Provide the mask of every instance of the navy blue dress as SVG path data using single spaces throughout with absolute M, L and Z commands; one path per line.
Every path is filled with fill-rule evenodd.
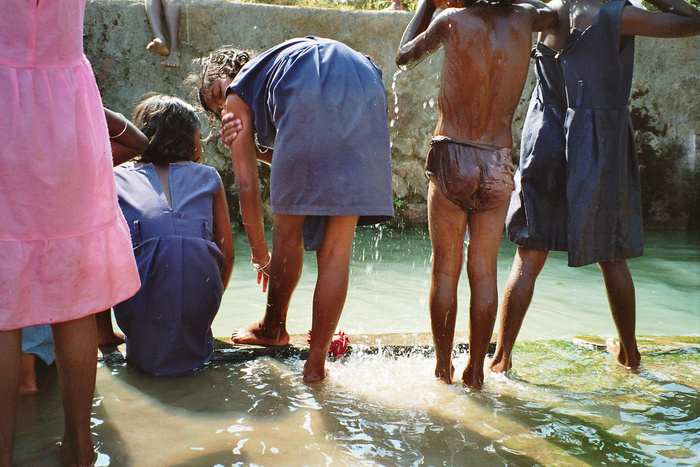
M 213 352 L 212 322 L 218 311 L 223 292 L 223 285 L 220 274 L 223 261 L 222 253 L 213 241 L 213 201 L 220 188 L 220 177 L 214 168 L 194 163 L 174 163 L 169 166 L 172 207 L 168 204 L 153 164 L 137 166 L 132 162 L 114 168 L 119 203 L 130 229 L 134 252 L 142 285 L 136 295 L 114 307 L 115 319 L 125 335 L 127 360 L 147 373 L 158 375 L 174 375 L 192 372 L 208 361 Z
M 379 70 L 366 55 L 357 52 L 341 43 L 327 39 L 309 37 L 289 40 L 257 56 L 243 67 L 229 88 L 249 106 L 252 112 L 259 145 L 274 149 L 270 183 L 272 211 L 279 214 L 319 216 L 359 215 L 359 225 L 375 224 L 393 217 L 392 181 L 387 98 Z
M 619 35 L 620 20 L 625 0 L 615 0 L 604 4 L 593 24 L 584 31 L 574 30 L 560 54 L 539 42 L 533 51 L 537 84 L 533 92 L 522 135 L 520 166 L 516 175 L 516 189 L 513 194 L 506 223 L 508 237 L 517 244 L 530 249 L 568 251 L 569 266 L 581 266 L 598 262 L 633 258 L 643 254 L 641 204 L 638 164 L 628 106 L 632 77 L 634 54 L 634 37 Z

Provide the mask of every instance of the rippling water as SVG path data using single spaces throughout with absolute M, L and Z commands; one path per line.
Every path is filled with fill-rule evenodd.
M 473 465 L 699 465 L 700 457 L 700 345 L 689 344 L 671 351 L 662 346 L 646 348 L 643 370 L 635 376 L 617 368 L 607 353 L 585 349 L 564 341 L 544 341 L 517 344 L 513 378 L 487 374 L 484 391 L 472 394 L 458 384 L 447 386 L 432 378 L 433 359 L 422 355 L 399 357 L 358 353 L 330 363 L 328 384 L 318 388 L 307 387 L 301 380 L 303 361 L 262 358 L 237 365 L 212 365 L 190 378 L 151 378 L 123 365 L 100 364 L 92 423 L 99 452 L 98 465 L 238 465 L 297 466 L 348 465 L 352 466 Z M 22 398 L 17 455 L 18 465 L 55 465 L 55 437 L 61 433 L 60 400 L 57 387 L 49 382 L 48 388 L 41 395 Z M 465 355 L 457 355 L 456 368 L 466 365 Z
M 598 268 L 566 268 L 564 255 L 553 254 L 540 277 L 533 304 L 513 356 L 514 369 L 510 378 L 487 373 L 484 391 L 472 394 L 459 384 L 445 385 L 433 379 L 434 359 L 421 353 L 398 357 L 390 353 L 357 353 L 329 363 L 329 379 L 323 387 L 311 388 L 302 383 L 303 360 L 262 358 L 238 364 L 211 364 L 192 377 L 153 378 L 121 364 L 100 363 L 92 421 L 100 466 L 250 466 L 401 466 L 660 465 L 700 465 L 700 338 L 642 344 L 643 366 L 639 375 L 620 370 L 607 353 L 575 345 L 570 337 L 577 334 L 615 335 Z M 429 240 L 424 229 L 403 232 L 360 230 L 355 246 L 348 303 L 340 326 L 351 335 L 361 333 L 428 332 L 427 292 L 430 262 Z M 639 335 L 700 335 L 700 238 L 684 233 L 647 233 L 647 256 L 629 262 L 637 285 Z M 52 466 L 57 464 L 57 440 L 62 432 L 62 410 L 54 368 L 39 373 L 40 394 L 21 397 L 15 460 L 19 466 Z M 237 268 L 214 328 L 218 337 L 261 316 L 264 299 L 247 267 L 247 251 L 241 234 L 237 235 Z M 313 255 L 308 254 L 305 274 L 290 309 L 290 332 L 303 334 L 310 326 L 310 301 L 314 272 Z M 504 240 L 500 261 L 499 283 L 504 285 L 514 248 Z M 468 289 L 463 284 L 458 330 L 467 331 Z M 466 355 L 458 354 L 454 362 L 459 375 L 466 364 Z

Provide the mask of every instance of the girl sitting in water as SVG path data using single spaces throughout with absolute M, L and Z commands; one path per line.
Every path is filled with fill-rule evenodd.
M 136 105 L 133 122 L 150 140 L 149 146 L 136 161 L 123 164 L 114 169 L 120 206 L 129 226 L 142 286 L 135 296 L 114 307 L 115 317 L 126 338 L 127 361 L 148 373 L 159 375 L 185 374 L 196 370 L 209 360 L 213 352 L 211 326 L 232 271 L 234 254 L 232 233 L 223 185 L 216 169 L 198 164 L 202 157 L 200 123 L 193 107 L 175 97 L 153 94 Z

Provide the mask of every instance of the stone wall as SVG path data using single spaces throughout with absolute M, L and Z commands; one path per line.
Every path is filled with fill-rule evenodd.
M 183 2 L 181 22 L 181 69 L 167 69 L 160 66 L 161 57 L 145 51 L 145 46 L 152 38 L 142 2 L 93 0 L 88 2 L 85 21 L 85 51 L 93 66 L 106 106 L 130 116 L 135 101 L 148 92 L 168 93 L 189 100 L 189 90 L 183 86 L 183 79 L 192 69 L 191 61 L 224 44 L 261 51 L 292 37 L 315 35 L 340 40 L 357 50 L 368 54 L 382 70 L 389 100 L 395 199 L 397 206 L 397 224 L 425 223 L 426 219 L 425 203 L 427 184 L 422 167 L 437 116 L 437 93 L 442 56 L 441 50 L 408 72 L 399 72 L 393 61 L 399 40 L 412 12 L 350 11 L 285 7 L 206 0 Z M 697 137 L 700 128 L 700 37 L 668 40 L 639 38 L 632 107 L 643 173 L 645 213 L 648 221 L 684 225 L 688 219 L 698 219 L 700 166 Z M 229 194 L 233 218 L 237 218 L 238 207 L 230 161 L 220 145 L 213 139 L 205 145 L 205 162 L 219 169 Z M 532 78 L 524 91 L 514 124 L 514 139 L 518 141 L 528 97 L 533 85 Z M 263 169 L 263 187 L 267 172 Z

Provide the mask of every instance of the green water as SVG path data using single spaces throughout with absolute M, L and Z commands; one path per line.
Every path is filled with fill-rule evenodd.
M 329 378 L 325 387 L 309 388 L 300 381 L 303 362 L 293 359 L 282 361 L 265 358 L 232 365 L 211 365 L 193 377 L 153 379 L 123 365 L 100 364 L 92 423 L 99 456 L 97 465 L 296 466 L 348 465 L 353 466 L 425 466 L 636 465 L 698 465 L 700 461 L 700 343 L 677 346 L 649 346 L 644 349 L 644 366 L 640 374 L 630 374 L 616 366 L 605 352 L 588 350 L 560 340 L 517 344 L 514 362 L 516 370 L 512 378 L 488 374 L 484 391 L 472 394 L 457 384 L 449 386 L 436 382 L 432 376 L 434 362 L 430 356 L 418 355 L 397 358 L 379 354 L 371 355 L 359 353 L 329 364 Z M 42 394 L 22 398 L 16 455 L 18 465 L 56 465 L 55 437 L 61 433 L 60 398 L 54 379 L 47 380 Z M 465 355 L 458 355 L 455 362 L 458 369 L 466 364 Z
M 563 254 L 553 253 L 538 281 L 534 300 L 513 355 L 514 369 L 510 378 L 487 373 L 483 392 L 470 393 L 459 384 L 447 386 L 434 380 L 434 358 L 420 354 L 398 357 L 386 353 L 368 354 L 358 351 L 341 360 L 329 362 L 329 381 L 321 388 L 309 388 L 301 382 L 304 361 L 263 358 L 235 364 L 211 364 L 192 377 L 154 379 L 122 364 L 100 363 L 92 420 L 99 466 L 252 466 L 421 466 L 642 465 L 647 466 L 700 465 L 700 338 L 641 341 L 643 364 L 640 374 L 631 374 L 616 366 L 608 353 L 575 345 L 570 337 L 579 334 L 615 335 L 598 267 L 568 268 Z M 348 300 L 340 325 L 351 337 L 361 333 L 412 333 L 429 331 L 427 303 L 431 251 L 425 228 L 403 231 L 360 229 L 355 243 Z M 648 232 L 645 257 L 629 261 L 637 289 L 638 335 L 700 336 L 700 237 L 694 233 Z M 55 466 L 58 461 L 57 441 L 62 433 L 62 411 L 54 367 L 39 373 L 40 394 L 21 396 L 15 459 L 19 466 Z M 215 335 L 223 336 L 261 316 L 265 301 L 248 266 L 249 254 L 242 234 L 236 235 L 236 269 L 214 328 Z M 308 253 L 302 280 L 290 308 L 290 332 L 305 333 L 310 327 L 310 300 L 315 273 L 314 256 Z M 499 284 L 504 285 L 515 248 L 504 239 L 499 260 Z M 467 331 L 468 289 L 464 280 L 460 292 L 459 331 Z M 460 354 L 454 359 L 458 375 L 466 364 L 466 355 Z
M 355 239 L 347 300 L 339 326 L 349 334 L 430 332 L 428 297 L 430 281 L 431 248 L 427 228 L 401 230 L 360 228 Z M 645 235 L 645 256 L 628 261 L 635 282 L 637 307 L 637 333 L 641 335 L 700 335 L 700 233 L 671 231 L 647 231 Z M 519 336 L 520 340 L 555 339 L 582 334 L 615 336 L 615 329 L 610 314 L 600 270 L 597 265 L 575 268 L 567 267 L 565 252 L 552 252 L 537 282 L 533 300 Z M 255 274 L 249 266 L 250 252 L 244 233 L 235 234 L 236 246 L 236 263 L 232 278 L 213 326 L 214 335 L 223 337 L 263 316 L 266 298 L 255 281 Z M 316 272 L 315 255 L 307 252 L 301 280 L 290 305 L 288 323 L 290 333 L 305 334 L 310 329 L 312 296 Z M 505 238 L 501 245 L 498 264 L 498 283 L 501 296 L 511 266 L 515 250 L 514 244 Z M 460 283 L 457 330 L 468 331 L 469 291 L 467 280 L 463 277 Z

